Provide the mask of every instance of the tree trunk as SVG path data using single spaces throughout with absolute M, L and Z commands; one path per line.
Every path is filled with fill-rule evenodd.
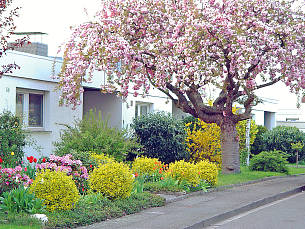
M 236 128 L 236 123 L 231 120 L 227 118 L 226 118 L 220 126 L 221 130 L 221 134 L 222 162 L 222 172 L 223 174 L 234 173 L 239 173 L 240 171 L 240 160 L 239 147 L 239 143 L 238 134 Z

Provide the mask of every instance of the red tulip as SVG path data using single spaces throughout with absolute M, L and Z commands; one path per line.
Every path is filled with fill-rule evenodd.
M 1 157 L 0 158 L 0 163 L 3 163 L 3 161 Z
M 43 157 L 42 162 L 45 163 L 46 161 L 45 157 L 44 159 Z
M 35 164 L 37 161 L 37 159 L 35 158 L 33 160 Z

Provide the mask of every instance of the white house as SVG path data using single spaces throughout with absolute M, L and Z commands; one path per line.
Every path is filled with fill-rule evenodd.
M 6 74 L 0 80 L 0 112 L 7 110 L 22 115 L 26 129 L 30 131 L 31 135 L 36 141 L 41 148 L 40 152 L 32 146 L 25 149 L 27 155 L 33 155 L 37 157 L 51 154 L 53 150 L 53 142 L 58 140 L 60 136 L 60 131 L 64 128 L 61 124 L 73 125 L 75 119 L 80 119 L 91 109 L 95 109 L 102 112 L 103 117 L 109 118 L 109 124 L 114 127 L 120 128 L 129 126 L 135 116 L 141 115 L 153 111 L 161 111 L 172 112 L 172 103 L 156 89 L 152 89 L 150 95 L 145 98 L 129 96 L 125 102 L 115 95 L 107 94 L 101 94 L 99 88 L 104 81 L 105 77 L 103 72 L 97 72 L 94 76 L 93 82 L 84 86 L 84 92 L 81 105 L 74 110 L 69 107 L 59 106 L 59 101 L 60 91 L 56 90 L 57 81 L 50 77 L 53 73 L 53 66 L 56 74 L 58 73 L 62 63 L 60 60 L 45 56 L 45 48 L 42 56 L 23 52 L 33 52 L 33 47 L 31 50 L 13 51 L 8 51 L 6 56 L 0 59 L 0 65 L 11 63 L 15 63 L 20 66 L 20 70 L 14 70 L 12 74 Z

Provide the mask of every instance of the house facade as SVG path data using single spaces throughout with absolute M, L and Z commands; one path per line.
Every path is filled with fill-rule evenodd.
M 84 92 L 81 98 L 81 104 L 74 110 L 69 107 L 63 106 L 59 106 L 60 91 L 56 89 L 58 81 L 49 77 L 59 72 L 62 62 L 60 59 L 28 53 L 24 52 L 16 51 L 8 51 L 6 56 L 0 59 L 0 64 L 15 63 L 20 66 L 20 69 L 14 70 L 12 74 L 6 74 L 0 80 L 0 112 L 6 111 L 10 111 L 23 117 L 23 123 L 36 144 L 25 147 L 26 156 L 31 155 L 39 158 L 43 155 L 49 155 L 54 151 L 53 142 L 58 141 L 60 137 L 61 130 L 65 128 L 64 125 L 73 125 L 75 120 L 80 120 L 91 108 L 97 112 L 101 111 L 103 118 L 108 119 L 110 126 L 120 128 L 128 128 L 132 122 L 133 118 L 154 111 L 159 111 L 172 112 L 172 103 L 156 89 L 152 89 L 150 94 L 144 98 L 131 95 L 124 101 L 120 98 L 114 95 L 108 94 L 101 94 L 99 89 L 100 85 L 104 83 L 105 76 L 103 72 L 96 72 L 91 83 L 84 85 Z

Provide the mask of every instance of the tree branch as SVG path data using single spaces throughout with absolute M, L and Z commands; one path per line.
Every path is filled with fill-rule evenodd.
M 277 77 L 279 78 L 275 78 L 274 80 L 267 83 L 256 86 L 253 90 L 255 90 L 265 87 L 270 86 L 280 81 L 281 77 Z

